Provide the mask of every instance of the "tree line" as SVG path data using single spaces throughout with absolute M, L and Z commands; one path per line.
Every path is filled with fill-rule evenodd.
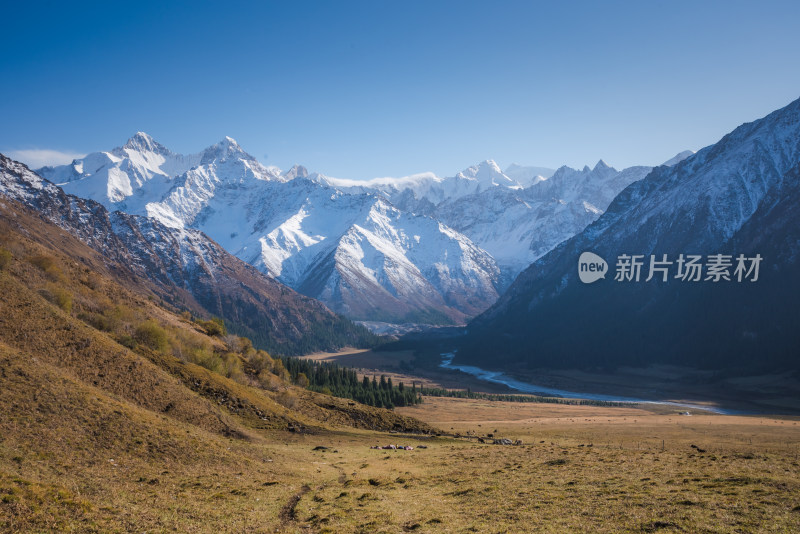
M 365 375 L 360 381 L 355 370 L 338 365 L 334 363 L 295 358 L 283 358 L 284 365 L 294 383 L 308 389 L 342 398 L 348 398 L 371 406 L 391 409 L 398 406 L 409 406 L 422 402 L 419 390 L 414 383 L 410 389 L 402 381 L 395 385 L 391 378 L 381 375 L 379 380 L 375 375 L 371 379 Z

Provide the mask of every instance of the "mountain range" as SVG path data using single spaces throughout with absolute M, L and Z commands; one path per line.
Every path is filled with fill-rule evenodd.
M 200 230 L 232 254 L 301 293 L 319 300 L 335 311 L 355 320 L 447 324 L 460 324 L 489 308 L 523 268 L 596 219 L 623 187 L 644 177 L 651 168 L 637 166 L 619 172 L 601 161 L 592 169 L 576 170 L 510 166 L 511 178 L 490 159 L 445 179 L 428 173 L 402 178 L 381 178 L 363 182 L 328 177 L 297 165 L 286 171 L 262 165 L 229 137 L 193 156 L 176 154 L 140 131 L 122 147 L 89 155 L 66 166 L 41 168 L 37 172 L 77 197 L 95 200 L 110 210 L 152 218 L 168 228 Z
M 624 189 L 597 220 L 526 268 L 496 303 L 469 324 L 456 359 L 497 368 L 614 368 L 621 365 L 676 364 L 739 373 L 797 368 L 797 349 L 800 345 L 800 317 L 794 296 L 800 293 L 800 212 L 800 100 L 759 120 L 742 125 L 716 143 L 671 166 L 660 166 Z M 591 252 L 608 262 L 607 276 L 587 285 L 579 279 L 579 259 L 583 252 Z M 680 279 L 680 256 L 698 255 L 703 269 L 700 281 Z M 640 256 L 643 263 L 641 280 L 619 277 L 619 264 L 626 257 Z M 728 266 L 725 277 L 716 281 L 710 266 L 717 254 Z M 668 269 L 666 281 L 659 270 L 655 278 L 646 282 L 652 257 Z M 738 257 L 744 257 L 750 278 L 739 279 L 735 271 Z M 760 257 L 757 279 L 751 260 Z
M 315 300 L 348 317 L 371 322 L 461 323 L 473 317 L 460 341 L 457 361 L 498 368 L 597 367 L 667 363 L 718 369 L 775 369 L 794 365 L 800 320 L 790 295 L 798 288 L 798 176 L 800 172 L 800 100 L 761 119 L 741 126 L 716 143 L 697 152 L 684 151 L 659 167 L 632 167 L 618 171 L 601 160 L 592 168 L 551 170 L 512 166 L 506 174 L 490 159 L 444 179 L 430 173 L 360 182 L 328 177 L 297 165 L 286 171 L 262 165 L 229 137 L 195 155 L 177 155 L 141 131 L 120 148 L 87 156 L 68 165 L 37 171 L 52 182 L 3 157 L 2 192 L 92 245 L 120 268 L 154 285 L 157 295 L 173 304 L 224 316 L 252 337 L 263 331 L 270 342 L 300 351 L 349 339 L 368 344 L 368 336 Z M 697 257 L 709 275 L 716 256 L 729 262 L 723 278 L 680 279 L 684 257 Z M 607 275 L 591 285 L 580 281 L 578 259 L 585 251 L 606 259 Z M 620 276 L 621 261 L 639 257 L 645 275 L 657 259 L 667 272 L 653 280 Z M 738 257 L 760 260 L 760 279 L 737 281 L 733 263 Z

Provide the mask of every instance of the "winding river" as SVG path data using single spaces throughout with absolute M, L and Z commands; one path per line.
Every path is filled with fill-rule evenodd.
M 579 399 L 626 403 L 668 405 L 678 407 L 705 411 L 720 414 L 727 414 L 740 413 L 717 407 L 667 401 L 661 401 L 619 396 L 589 393 L 581 393 L 540 386 L 520 381 L 508 376 L 501 372 L 485 370 L 474 366 L 452 364 L 456 352 L 442 353 L 442 361 L 439 367 L 463 372 L 485 381 L 504 385 L 523 393 Z

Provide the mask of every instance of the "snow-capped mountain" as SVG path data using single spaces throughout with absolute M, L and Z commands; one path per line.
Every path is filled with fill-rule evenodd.
M 371 180 L 361 181 L 332 178 L 321 175 L 314 175 L 314 180 L 348 192 L 380 192 L 391 200 L 410 192 L 415 198 L 424 199 L 435 204 L 492 189 L 496 187 L 513 188 L 522 188 L 519 183 L 505 175 L 494 161 L 488 160 L 468 168 L 451 177 L 442 178 L 428 172 L 401 178 L 376 178 Z
M 673 363 L 712 368 L 796 367 L 800 317 L 792 297 L 800 290 L 798 197 L 800 170 L 800 99 L 760 120 L 740 126 L 717 142 L 676 164 L 656 167 L 646 178 L 630 185 L 617 196 L 599 219 L 527 268 L 494 306 L 471 322 L 460 359 L 500 366 L 498 350 L 509 363 L 535 366 L 613 366 L 626 364 Z M 738 255 L 762 258 L 758 283 L 676 281 L 679 255 L 701 255 L 704 265 L 711 254 L 731 255 L 730 277 Z M 612 272 L 621 254 L 643 256 L 642 281 L 618 281 L 611 275 L 588 286 L 578 279 L 578 257 L 587 250 L 605 258 Z M 662 262 L 665 254 L 673 263 L 669 279 L 645 281 L 651 256 Z M 484 355 L 493 354 L 491 362 Z
M 336 311 L 361 319 L 380 317 L 385 320 L 460 321 L 483 310 L 496 299 L 499 271 L 493 259 L 463 236 L 430 218 L 403 213 L 378 196 L 369 193 L 347 194 L 334 188 L 302 178 L 286 182 L 252 178 L 230 182 L 221 178 L 214 168 L 202 165 L 179 178 L 181 182 L 163 201 L 147 205 L 148 214 L 173 226 L 180 224 L 203 230 L 237 256 L 303 293 L 320 299 Z
M 69 165 L 39 168 L 37 173 L 52 182 L 60 185 L 68 193 L 83 198 L 89 198 L 101 203 L 108 208 L 118 209 L 132 213 L 141 213 L 145 204 L 155 195 L 164 195 L 172 186 L 172 178 L 199 164 L 203 156 L 202 154 L 186 156 L 175 154 L 143 132 L 137 132 L 125 145 L 106 152 L 92 153 L 83 158 L 75 160 Z
M 0 205 L 5 214 L 11 213 L 14 221 L 15 203 L 34 211 L 35 215 L 69 233 L 99 253 L 108 272 L 128 285 L 154 294 L 173 305 L 204 315 L 214 315 L 225 318 L 232 330 L 249 337 L 278 354 L 293 354 L 319 350 L 332 350 L 338 347 L 372 341 L 367 331 L 336 315 L 319 302 L 297 293 L 234 257 L 200 231 L 186 228 L 171 228 L 154 219 L 117 211 L 111 212 L 96 202 L 67 194 L 60 188 L 31 171 L 24 165 L 0 154 Z
M 616 195 L 629 184 L 642 178 L 650 171 L 651 167 L 632 167 L 619 172 L 600 161 L 593 170 L 586 166 L 581 172 L 565 166 L 555 171 L 544 168 L 513 165 L 509 168 L 522 180 L 514 179 L 500 169 L 494 161 L 488 160 L 447 178 L 441 178 L 429 173 L 402 178 L 380 178 L 363 182 L 330 178 L 317 175 L 312 179 L 349 191 L 367 192 L 371 190 L 382 194 L 401 210 L 434 218 L 463 234 L 494 258 L 501 270 L 503 288 L 523 269 L 564 240 L 581 231 L 601 214 Z
M 496 298 L 500 274 L 493 258 L 463 235 L 428 217 L 401 212 L 373 190 L 342 192 L 299 165 L 286 172 L 260 164 L 229 137 L 197 155 L 184 157 L 173 154 L 143 134 L 138 134 L 122 148 L 106 153 L 92 154 L 66 168 L 47 169 L 42 172 L 63 180 L 65 189 L 82 193 L 109 207 L 152 218 L 174 229 L 190 228 L 203 231 L 236 256 L 307 295 L 321 299 L 333 309 L 355 318 L 410 322 L 460 322 L 488 307 Z M 113 169 L 125 170 L 127 176 L 135 175 L 136 188 L 98 187 L 99 183 L 116 183 L 119 173 Z M 151 155 L 157 152 L 165 160 L 194 164 L 188 169 L 173 167 L 181 173 L 168 177 L 163 161 Z M 88 161 L 109 160 L 108 154 L 119 160 L 100 168 L 96 174 L 87 171 Z M 466 176 L 461 180 L 472 184 L 484 176 Z M 130 148 L 139 141 L 144 155 Z M 147 166 L 137 165 L 142 161 L 150 162 Z M 79 176 L 71 170 L 82 169 Z
M 639 167 L 618 171 L 601 162 L 593 169 L 575 170 L 563 167 L 554 173 L 546 168 L 510 166 L 520 180 L 507 176 L 494 161 L 487 160 L 447 178 L 425 173 L 403 178 L 379 178 L 363 182 L 331 178 L 297 166 L 287 171 L 262 165 L 229 137 L 197 154 L 188 156 L 177 155 L 145 134 L 139 132 L 122 147 L 89 155 L 67 166 L 41 169 L 42 174 L 61 184 L 68 193 L 98 201 L 111 210 L 152 217 L 168 227 L 200 229 L 234 255 L 305 294 L 323 300 L 331 309 L 357 319 L 397 322 L 460 322 L 485 310 L 522 269 L 596 219 L 620 190 L 647 174 L 648 168 Z
M 519 272 L 560 243 L 579 232 L 601 215 L 617 194 L 628 185 L 643 178 L 652 169 L 648 167 L 631 167 L 620 172 L 601 161 L 592 169 L 575 170 L 565 166 L 557 170 L 550 178 L 542 179 L 523 189 L 516 187 L 495 187 L 479 193 L 446 200 L 437 206 L 432 215 L 446 224 L 461 232 L 493 256 L 508 277 L 514 278 Z

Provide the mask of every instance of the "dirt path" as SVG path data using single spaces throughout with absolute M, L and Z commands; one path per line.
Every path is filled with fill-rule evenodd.
M 298 493 L 292 496 L 287 503 L 282 509 L 279 516 L 280 517 L 282 526 L 284 526 L 289 523 L 296 521 L 296 508 L 302 497 L 312 489 L 307 485 L 303 485 Z

